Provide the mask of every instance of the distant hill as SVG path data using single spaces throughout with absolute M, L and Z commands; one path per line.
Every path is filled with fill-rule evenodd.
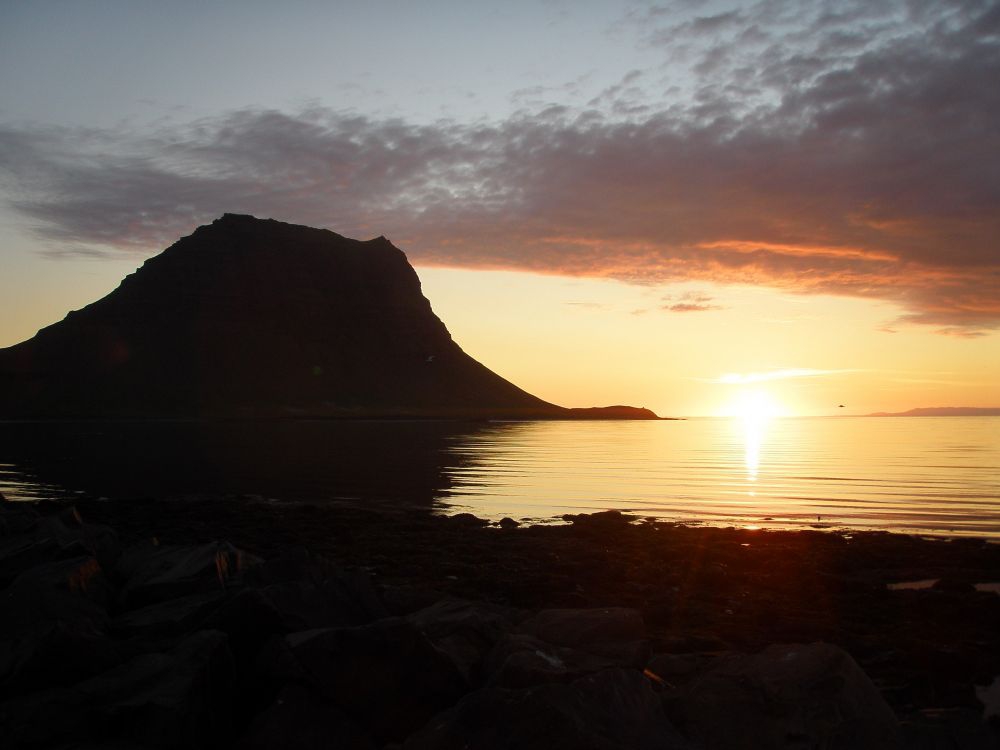
M 880 417 L 891 416 L 917 417 L 934 416 L 1000 416 L 1000 407 L 930 407 L 926 408 L 917 408 L 902 412 L 895 413 L 879 412 L 867 415 Z
M 0 351 L 0 418 L 249 416 L 591 418 L 657 418 L 651 411 L 629 407 L 577 412 L 544 401 L 510 383 L 463 352 L 434 313 L 406 256 L 383 237 L 361 242 L 328 231 L 228 213 L 145 262 L 112 293 L 40 331 L 32 339 Z

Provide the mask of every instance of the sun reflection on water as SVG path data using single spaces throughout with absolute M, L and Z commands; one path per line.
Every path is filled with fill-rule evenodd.
M 755 389 L 742 391 L 729 408 L 734 419 L 741 428 L 744 447 L 744 459 L 747 482 L 756 482 L 760 471 L 761 453 L 769 423 L 779 412 L 777 405 L 767 392 Z M 751 488 L 747 493 L 751 496 L 757 495 Z
M 756 482 L 759 473 L 761 449 L 764 439 L 767 425 L 770 418 L 763 416 L 743 416 L 742 421 L 744 440 L 744 458 L 748 481 Z M 751 491 L 751 495 L 756 494 Z

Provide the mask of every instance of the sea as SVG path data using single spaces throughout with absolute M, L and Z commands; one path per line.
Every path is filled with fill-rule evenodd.
M 309 501 L 367 505 L 404 504 L 444 515 L 465 512 L 493 520 L 509 517 L 525 523 L 563 523 L 565 515 L 608 510 L 681 523 L 760 528 L 800 528 L 882 530 L 932 536 L 980 536 L 1000 540 L 1000 417 L 832 417 L 824 418 L 696 418 L 672 421 L 599 421 L 481 422 L 397 421 L 149 422 L 0 423 L 0 490 L 8 500 L 100 498 L 124 503 L 134 499 L 225 495 L 277 502 Z

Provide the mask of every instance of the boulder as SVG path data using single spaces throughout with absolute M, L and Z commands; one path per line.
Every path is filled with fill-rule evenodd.
M 317 584 L 310 582 L 288 582 L 271 584 L 259 591 L 280 616 L 284 632 L 289 632 L 328 627 L 366 624 L 387 614 L 378 606 L 375 592 L 359 591 L 372 586 L 367 578 L 360 576 L 355 580 L 345 574 L 342 578 Z
M 35 508 L 28 503 L 10 501 L 0 493 L 0 539 L 25 532 L 37 522 L 40 516 Z
M 253 568 L 247 575 L 247 582 L 263 591 L 265 596 L 285 620 L 287 632 L 342 625 L 361 625 L 388 616 L 388 612 L 369 575 L 361 571 L 346 571 L 335 564 L 300 547 L 284 550 L 280 555 Z
M 272 637 L 285 635 L 289 632 L 281 613 L 276 610 L 273 604 L 260 590 L 245 587 L 231 596 L 224 597 L 218 607 L 214 608 L 199 627 L 218 630 L 227 634 L 231 651 L 238 663 L 243 664 L 250 668 L 263 645 Z
M 422 632 L 410 623 L 398 618 L 388 618 L 363 627 L 315 630 L 292 634 L 272 644 L 260 657 L 261 671 L 280 683 L 295 682 L 312 686 L 382 743 L 401 740 L 424 723 L 435 713 L 453 704 L 467 690 L 467 684 L 449 657 L 434 646 Z
M 199 629 L 208 617 L 230 597 L 225 590 L 199 593 L 158 602 L 123 613 L 111 622 L 110 629 L 116 636 L 124 638 L 157 639 L 184 635 Z
M 895 716 L 871 681 L 846 652 L 831 644 L 815 643 L 808 645 L 774 645 L 755 655 L 728 655 L 719 658 L 685 687 L 671 704 L 671 713 L 678 725 L 697 745 L 720 750 L 770 750 L 813 747 L 828 750 L 888 750 L 899 746 L 899 728 Z
M 92 557 L 78 557 L 35 566 L 19 575 L 7 589 L 0 593 L 1 610 L 4 614 L 0 621 L 0 640 L 15 640 L 29 633 L 45 629 L 60 621 L 83 632 L 96 633 L 103 632 L 108 622 L 107 607 L 113 595 L 113 590 L 97 560 Z
M 661 685 L 673 687 L 687 684 L 707 669 L 713 661 L 715 657 L 700 653 L 692 653 L 678 654 L 666 653 L 656 655 L 649 659 L 645 668 L 648 674 Z
M 255 718 L 245 736 L 236 746 L 237 750 L 271 750 L 276 747 L 285 750 L 326 750 L 330 748 L 349 748 L 353 750 L 375 750 L 376 746 L 368 735 L 342 712 L 332 706 L 316 692 L 299 685 L 292 684 L 284 687 L 271 706 Z
M 83 523 L 75 508 L 68 508 L 58 513 L 40 516 L 31 508 L 6 510 L 13 503 L 6 503 L 0 516 L 0 548 L 0 586 L 6 586 L 19 574 L 36 565 L 63 559 L 90 556 L 98 560 L 105 569 L 112 567 L 119 553 L 117 534 L 107 526 Z
M 231 661 L 224 633 L 204 631 L 191 636 L 169 652 L 144 654 L 70 688 L 48 690 L 8 701 L 0 709 L 0 732 L 14 746 L 46 745 L 117 741 L 132 742 L 152 748 L 210 748 L 224 742 L 231 732 L 230 717 L 233 692 Z
M 557 646 L 527 634 L 508 634 L 499 640 L 488 660 L 489 684 L 509 688 L 521 688 L 554 682 L 571 682 L 588 674 L 618 667 L 627 668 L 640 667 L 645 662 L 648 649 L 643 641 L 626 642 L 617 650 L 618 654 L 604 655 L 562 646 Z
M 448 655 L 468 684 L 475 685 L 480 684 L 484 677 L 484 667 L 487 657 L 505 632 L 511 628 L 515 615 L 510 609 L 481 602 L 472 602 L 456 599 L 444 599 L 409 615 L 405 619 L 423 632 L 436 647 Z
M 544 609 L 521 623 L 519 630 L 536 636 L 553 644 L 572 647 L 590 646 L 601 643 L 639 640 L 645 637 L 645 627 L 640 613 L 633 609 L 617 607 L 588 609 Z
M 622 529 L 632 523 L 634 517 L 626 515 L 616 510 L 609 510 L 592 513 L 572 514 L 564 514 L 562 518 L 573 525 L 590 532 L 615 531 Z
M 550 684 L 519 690 L 490 687 L 479 690 L 467 696 L 453 708 L 435 717 L 405 742 L 405 750 L 560 750 L 678 750 L 690 747 L 669 721 L 657 696 L 639 671 L 615 669 L 589 675 L 569 684 Z
M 260 563 L 259 558 L 245 553 L 226 542 L 214 542 L 205 544 L 186 546 L 171 546 L 151 544 L 138 545 L 123 552 L 117 567 L 118 573 L 125 582 L 121 595 L 123 607 L 129 609 L 192 594 L 226 591 L 240 586 L 246 569 Z
M 68 686 L 108 670 L 120 663 L 123 658 L 122 650 L 112 639 L 90 629 L 61 622 L 53 622 L 48 625 L 31 630 L 19 638 L 0 641 L 0 697 L 24 695 L 34 691 L 57 686 Z

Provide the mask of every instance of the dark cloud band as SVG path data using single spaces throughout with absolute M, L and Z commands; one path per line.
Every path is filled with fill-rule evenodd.
M 753 14 L 706 18 L 688 31 L 704 35 L 732 34 L 733 52 L 713 66 L 703 46 L 696 96 L 682 106 L 575 110 L 564 106 L 547 107 L 496 123 L 419 125 L 318 108 L 293 113 L 248 109 L 148 134 L 33 126 L 0 125 L 0 173 L 6 181 L 10 203 L 59 254 L 109 248 L 150 252 L 228 210 L 324 226 L 355 236 L 388 235 L 418 263 L 605 277 L 640 283 L 692 280 L 764 284 L 788 290 L 889 299 L 904 308 L 903 321 L 934 325 L 951 334 L 970 335 L 1000 326 L 1000 35 L 1000 14 L 995 3 L 972 2 L 936 14 L 914 2 L 908 27 L 886 32 L 895 15 L 861 12 L 831 20 L 814 14 L 809 49 L 768 38 Z M 661 29 L 656 43 L 669 47 L 677 25 Z M 634 95 L 642 75 L 632 72 L 621 90 Z M 854 39 L 844 30 L 869 28 L 875 41 Z

